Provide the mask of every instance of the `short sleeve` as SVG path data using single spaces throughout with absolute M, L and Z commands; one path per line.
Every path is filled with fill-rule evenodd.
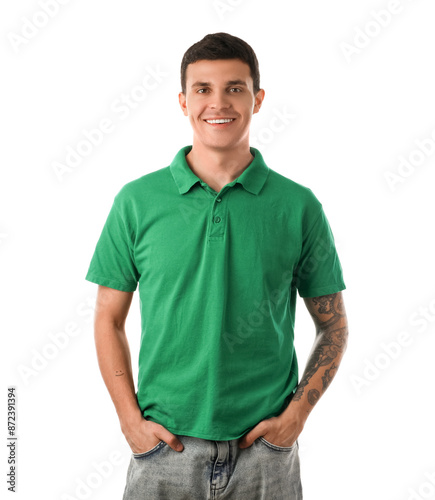
M 96 246 L 85 279 L 88 281 L 112 288 L 122 291 L 131 292 L 136 290 L 140 275 L 136 267 L 134 259 L 134 248 L 129 227 L 124 220 L 118 207 L 117 196 L 115 198 Z
M 302 246 L 299 261 L 295 269 L 294 275 L 293 286 L 297 288 L 300 297 L 313 297 L 336 293 L 346 288 L 343 279 L 342 267 L 338 257 L 335 245 L 334 237 L 322 206 L 320 204 L 320 208 L 305 235 L 303 233 Z

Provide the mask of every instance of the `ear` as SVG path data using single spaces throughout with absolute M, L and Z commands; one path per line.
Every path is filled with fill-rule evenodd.
M 255 98 L 255 102 L 253 112 L 253 114 L 258 113 L 260 109 L 265 96 L 265 92 L 264 89 L 260 89 L 256 95 Z
M 182 110 L 185 116 L 188 116 L 188 112 L 187 107 L 186 98 L 184 94 L 185 93 L 180 92 L 179 95 L 179 103 Z

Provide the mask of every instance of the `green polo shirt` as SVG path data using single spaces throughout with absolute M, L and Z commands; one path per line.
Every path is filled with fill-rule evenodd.
M 257 149 L 250 148 L 254 159 L 238 178 L 226 185 L 217 193 L 191 171 L 185 158 L 192 146 L 181 148 L 169 166 L 149 173 L 124 185 L 116 195 L 95 249 L 86 277 L 88 281 L 126 292 L 134 292 L 139 284 L 141 331 L 137 400 L 145 418 L 160 424 L 173 433 L 213 440 L 230 440 L 242 436 L 262 420 L 278 415 L 286 408 L 298 385 L 298 365 L 293 343 L 296 297 L 312 297 L 335 293 L 346 288 L 332 233 L 321 204 L 311 190 L 270 169 Z

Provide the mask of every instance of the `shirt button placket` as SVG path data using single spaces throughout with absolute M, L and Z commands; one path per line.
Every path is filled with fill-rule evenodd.
M 223 238 L 225 230 L 224 223 L 224 216 L 223 214 L 224 206 L 222 206 L 222 198 L 223 190 L 215 197 L 212 209 L 212 218 L 211 216 L 212 223 L 212 227 L 210 235 L 215 238 Z

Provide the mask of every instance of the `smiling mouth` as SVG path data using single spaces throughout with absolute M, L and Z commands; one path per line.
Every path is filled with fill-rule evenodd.
M 231 118 L 227 119 L 219 119 L 203 120 L 206 122 L 212 125 L 216 125 L 227 124 L 231 123 L 236 120 L 234 118 Z

